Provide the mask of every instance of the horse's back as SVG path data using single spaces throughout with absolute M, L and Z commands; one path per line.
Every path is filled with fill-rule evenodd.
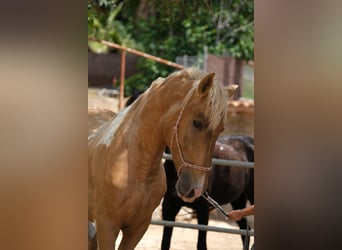
M 234 147 L 234 148 L 238 154 L 245 156 L 245 161 L 254 162 L 254 140 L 253 138 L 249 136 L 239 135 L 233 135 L 229 136 L 221 137 L 216 140 L 220 143 Z
M 213 198 L 221 204 L 232 202 L 250 189 L 251 182 L 254 182 L 253 170 L 247 168 L 243 168 L 235 166 L 224 166 L 214 165 L 210 180 L 209 192 Z M 253 138 L 246 136 L 234 135 L 230 136 L 220 137 L 217 141 L 215 147 L 213 157 L 219 159 L 251 162 L 254 161 L 254 142 Z M 221 191 L 225 190 L 225 192 Z

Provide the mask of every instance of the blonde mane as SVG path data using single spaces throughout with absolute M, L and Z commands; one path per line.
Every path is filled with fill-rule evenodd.
M 215 80 L 214 79 L 214 83 L 208 95 L 208 100 L 207 104 L 206 113 L 209 119 L 209 127 L 213 129 L 217 127 L 223 118 L 224 127 L 226 127 L 227 121 L 227 107 L 228 107 L 227 103 L 228 99 L 227 100 L 227 95 L 222 84 Z M 195 80 L 196 82 L 191 90 L 185 98 L 184 102 L 187 102 L 190 97 L 191 99 L 192 93 L 196 90 L 201 79 L 207 74 L 199 69 L 194 67 L 190 67 L 180 71 L 175 72 L 168 77 L 174 76 L 186 78 L 190 80 Z

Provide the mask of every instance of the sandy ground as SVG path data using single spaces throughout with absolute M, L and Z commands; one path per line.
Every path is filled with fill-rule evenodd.
M 207 237 L 207 245 L 208 249 L 217 250 L 242 250 L 243 248 L 242 241 L 240 235 L 234 234 L 211 232 L 209 230 Z M 193 229 L 189 229 L 176 227 L 174 228 L 171 243 L 171 250 L 195 250 L 196 248 L 198 231 Z M 150 225 L 144 236 L 136 248 L 138 250 L 160 250 L 163 228 L 164 227 L 158 225 Z M 115 98 L 107 97 L 98 95 L 98 90 L 90 88 L 88 96 L 88 107 L 99 107 L 106 108 L 114 112 L 118 112 L 118 100 Z M 216 211 L 212 211 L 210 215 L 209 225 L 213 226 L 230 228 L 239 229 L 238 225 L 234 222 L 228 222 L 224 220 L 223 216 Z M 187 208 L 186 210 L 182 209 L 176 219 L 176 221 L 197 224 L 197 220 L 192 218 L 192 216 L 188 212 L 192 210 Z M 153 219 L 161 219 L 161 208 L 159 205 L 154 212 Z M 252 228 L 254 228 L 254 219 L 252 215 L 248 219 Z M 231 206 L 229 205 L 222 206 L 226 212 L 231 211 Z M 121 233 L 116 241 L 119 243 L 121 239 Z M 254 241 L 254 237 L 251 237 L 251 241 L 250 248 Z
M 105 108 L 110 110 L 114 112 L 118 112 L 118 100 L 119 99 L 110 97 L 104 96 L 102 96 L 98 95 L 99 89 L 88 89 L 88 107 L 96 107 Z

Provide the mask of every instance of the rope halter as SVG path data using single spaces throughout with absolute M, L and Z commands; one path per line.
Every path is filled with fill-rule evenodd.
M 189 98 L 189 99 L 185 101 L 183 106 L 180 112 L 176 123 L 174 127 L 173 125 L 173 132 L 171 140 L 171 146 L 170 148 L 172 152 L 173 139 L 175 136 L 176 140 L 176 145 L 178 149 L 179 156 L 181 161 L 181 163 L 180 167 L 178 171 L 178 177 L 183 167 L 187 167 L 192 168 L 199 170 L 208 172 L 211 171 L 212 167 L 212 165 L 209 166 L 211 167 L 205 167 L 198 165 L 192 164 L 188 162 L 185 161 L 180 147 L 178 133 L 179 124 L 183 115 L 185 108 L 191 98 Z

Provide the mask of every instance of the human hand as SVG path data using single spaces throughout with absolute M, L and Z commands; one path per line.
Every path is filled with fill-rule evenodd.
M 243 214 L 241 210 L 234 210 L 228 213 L 228 220 L 232 220 L 237 221 L 241 220 L 243 216 Z

